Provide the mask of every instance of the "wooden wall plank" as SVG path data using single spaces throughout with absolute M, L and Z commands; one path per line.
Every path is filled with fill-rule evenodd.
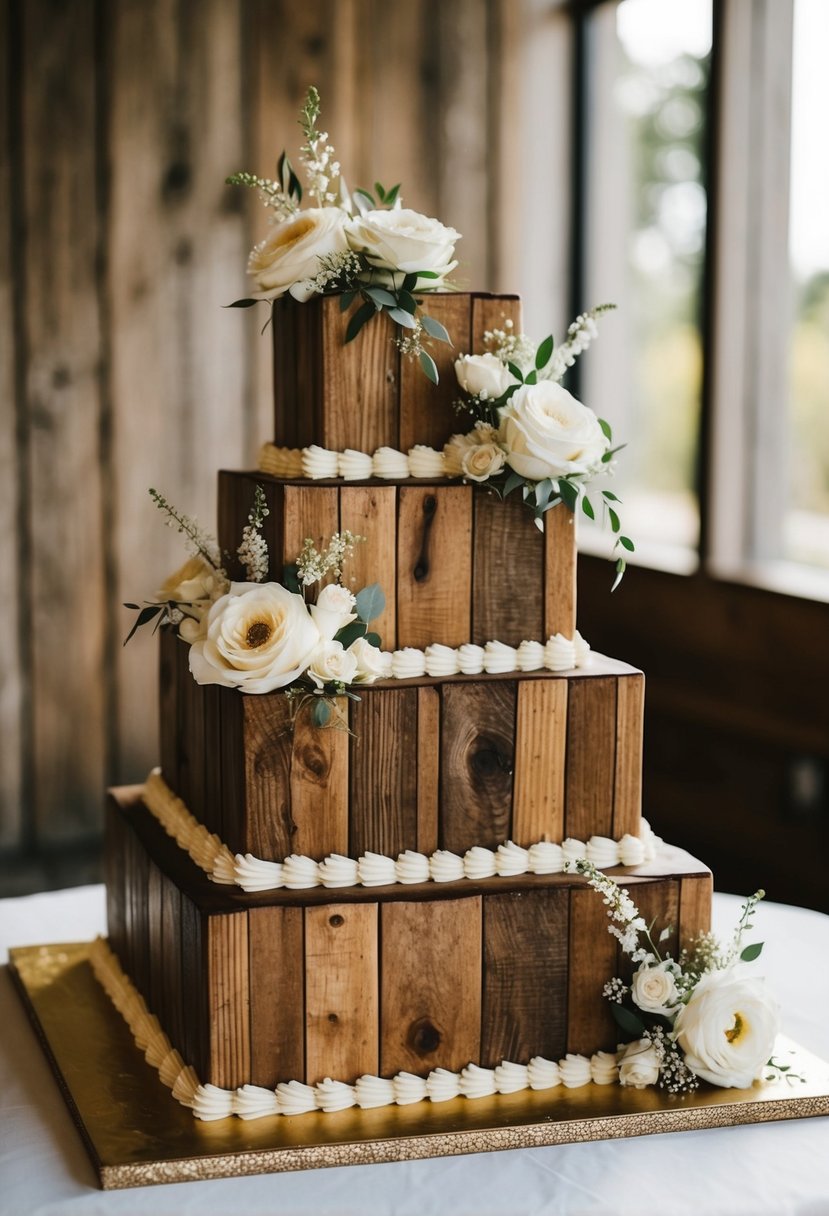
M 246 822 L 238 837 L 244 841 L 243 846 L 227 842 L 232 849 L 238 848 L 266 860 L 281 860 L 293 852 L 294 826 L 291 810 L 291 764 L 292 736 L 288 702 L 280 694 L 265 696 L 241 696 L 237 693 L 241 706 L 244 736 L 244 813 Z
M 459 353 L 485 353 L 484 333 L 495 328 L 503 329 L 506 321 L 510 319 L 513 323 L 513 332 L 520 333 L 523 328 L 521 299 L 515 295 L 505 295 L 493 296 L 482 294 L 474 296 L 471 329 L 471 344 L 469 352 L 462 351 Z
M 434 642 L 457 647 L 470 639 L 472 487 L 468 486 L 442 487 L 402 486 L 399 492 L 397 584 L 398 646 L 425 647 Z
M 179 651 L 186 651 L 187 647 L 178 637 L 174 628 L 164 628 L 158 634 L 159 660 L 159 756 L 163 778 L 174 791 L 180 791 L 179 720 Z
M 162 873 L 161 878 L 161 962 L 160 971 L 163 995 L 164 1019 L 161 1024 L 174 1046 L 181 1052 L 184 1042 L 184 1022 L 193 1012 L 184 1005 L 182 977 L 181 893 L 176 884 Z
M 219 714 L 221 722 L 219 753 L 207 757 L 207 780 L 220 790 L 223 839 L 233 853 L 248 851 L 246 829 L 247 810 L 246 783 L 247 767 L 244 716 L 244 699 L 237 690 L 220 687 L 218 691 Z
M 459 394 L 454 368 L 454 360 L 469 349 L 472 297 L 465 294 L 423 295 L 423 311 L 445 326 L 453 345 L 434 341 L 428 348 L 438 368 L 439 383 L 436 387 L 424 374 L 417 359 L 402 357 L 400 367 L 400 423 L 399 448 L 405 452 L 417 444 L 424 444 L 440 450 L 458 427 L 458 421 L 453 405 Z
M 283 546 L 283 519 L 284 515 L 282 485 L 274 479 L 264 474 L 222 470 L 219 474 L 218 493 L 218 540 L 220 549 L 225 556 L 225 568 L 231 580 L 246 581 L 247 573 L 238 558 L 237 551 L 254 502 L 257 485 L 263 490 L 268 511 L 261 530 L 268 547 L 268 566 L 267 579 L 282 580 L 285 558 Z
M 417 769 L 417 749 L 415 740 L 411 739 L 411 727 L 417 720 L 418 690 L 413 688 L 364 690 L 361 702 L 351 704 L 351 731 L 349 769 L 350 797 L 350 855 L 355 858 L 368 850 L 393 856 L 407 848 L 415 848 L 418 830 Z
M 25 377 L 26 483 L 29 510 L 26 560 L 30 594 L 26 631 L 32 659 L 33 769 L 32 813 L 40 840 L 54 842 L 99 830 L 100 799 L 91 795 L 103 787 L 109 746 L 107 683 L 114 656 L 108 650 L 105 567 L 109 544 L 102 528 L 107 497 L 100 459 L 103 413 L 100 376 L 102 325 L 97 267 L 103 239 L 98 193 L 98 175 L 95 56 L 95 7 L 55 6 L 43 0 L 21 5 L 22 164 L 15 168 L 22 178 L 27 238 L 22 248 L 24 330 L 28 360 Z M 72 661 L 67 662 L 67 639 L 71 639 Z
M 615 772 L 616 726 L 616 681 L 615 677 L 591 676 L 569 681 L 568 711 L 565 831 L 568 836 L 584 840 L 594 834 L 610 836 L 613 824 L 613 792 Z
M 524 847 L 541 840 L 559 842 L 564 838 L 568 684 L 565 679 L 518 680 L 515 755 L 515 778 L 511 839 Z
M 659 879 L 635 884 L 631 887 L 631 896 L 641 915 L 651 928 L 653 941 L 661 955 L 678 958 L 680 904 L 680 881 L 671 879 Z M 619 946 L 617 950 L 617 972 L 628 984 L 636 968 L 628 956 L 624 954 Z M 663 929 L 669 929 L 669 936 L 660 943 L 659 937 Z
M 605 983 L 617 974 L 617 941 L 607 930 L 607 910 L 600 896 L 589 887 L 572 887 L 570 894 L 570 911 L 567 1051 L 590 1055 L 597 1050 L 616 1050 L 617 1030 L 602 990 Z
M 206 790 L 209 784 L 208 770 L 213 760 L 205 748 L 206 730 L 204 688 L 195 682 L 189 670 L 189 646 L 179 643 L 177 655 L 178 675 L 178 703 L 179 725 L 178 743 L 179 749 L 178 792 L 194 816 L 211 830 L 215 830 L 215 825 L 209 821 L 206 797 Z
M 200 1078 L 206 1077 L 208 1072 L 209 1024 L 207 947 L 207 928 L 201 913 L 189 897 L 182 893 L 181 900 L 181 956 L 182 964 L 181 981 L 182 1003 L 185 1013 L 183 1021 L 181 1054 L 186 1063 L 191 1064 Z
M 446 684 L 442 689 L 440 781 L 441 847 L 461 853 L 475 844 L 493 847 L 509 837 L 511 829 L 516 706 L 516 685 L 513 680 L 495 683 Z
M 576 538 L 575 515 L 561 504 L 545 514 L 544 549 L 544 634 L 546 639 L 559 632 L 568 638 L 573 638 L 576 626 Z
M 347 731 L 348 716 L 347 701 L 340 697 L 337 709 L 344 727 L 320 728 L 312 725 L 308 710 L 299 711 L 295 719 L 292 737 L 287 740 L 290 747 L 289 806 L 292 829 L 291 851 L 320 860 L 330 853 L 347 854 L 349 838 L 349 737 Z
M 617 684 L 617 705 L 615 787 L 612 834 L 615 839 L 619 839 L 627 833 L 638 834 L 641 822 L 643 738 L 645 679 L 642 674 L 619 677 Z
M 168 1017 L 167 994 L 164 983 L 162 951 L 162 874 L 152 858 L 148 858 L 147 881 L 145 896 L 148 939 L 147 963 L 149 978 L 149 985 L 144 995 L 150 1009 L 159 1019 L 165 1030 Z
M 567 1001 L 569 893 L 566 889 L 487 895 L 483 902 L 483 1005 L 481 1039 L 481 1065 L 492 1068 L 503 1060 L 525 1062 L 535 1054 L 557 1061 L 567 1050 Z
M 543 602 L 544 538 L 534 525 L 532 515 L 519 496 L 514 494 L 505 500 L 477 488 L 473 496 L 474 514 L 471 640 L 480 645 L 497 639 L 507 645 L 518 646 L 522 640 L 539 640 L 544 638 Z
M 345 487 L 340 490 L 340 528 L 365 537 L 365 541 L 356 545 L 344 568 L 344 582 L 355 592 L 372 583 L 380 583 L 386 598 L 385 611 L 372 623 L 371 628 L 380 635 L 384 649 L 394 649 L 396 645 L 396 562 L 397 492 L 395 487 Z
M 350 449 L 370 453 L 382 446 L 398 447 L 400 441 L 397 403 L 400 356 L 394 341 L 397 327 L 384 315 L 376 316 L 363 327 L 357 340 L 346 346 L 343 341 L 351 314 L 341 312 L 339 299 L 327 297 L 321 301 L 322 311 L 324 363 L 322 370 L 324 405 L 321 430 L 316 442 L 335 451 Z
M 126 935 L 127 907 L 126 838 L 127 828 L 117 801 L 109 794 L 106 801 L 104 848 L 104 876 L 106 887 L 107 935 L 110 946 L 120 960 L 122 967 L 128 968 Z
M 235 1088 L 249 1081 L 251 1064 L 248 919 L 247 911 L 209 917 L 207 943 L 210 1005 L 209 1017 L 210 1067 L 203 1080 L 223 1088 Z
M 222 688 L 217 685 L 198 686 L 202 695 L 204 731 L 204 757 L 203 770 L 205 775 L 203 797 L 204 821 L 220 839 L 225 840 L 225 819 L 221 780 L 211 777 L 211 771 L 222 756 Z
M 306 486 L 286 485 L 284 489 L 284 539 L 283 544 L 287 562 L 294 562 L 300 553 L 306 538 L 311 538 L 318 549 L 327 547 L 333 534 L 339 530 L 339 507 L 337 487 Z
M 251 1054 L 251 1083 L 272 1088 L 279 1082 L 302 1078 L 305 1074 L 304 1029 L 305 1024 L 303 943 L 304 919 L 302 907 L 263 907 L 249 909 L 248 915 L 250 990 Z
M 150 860 L 137 836 L 131 831 L 127 835 L 126 866 L 128 896 L 126 910 L 126 934 L 128 945 L 129 973 L 140 993 L 149 1001 L 151 982 L 149 956 L 149 886 Z
M 333 904 L 305 909 L 306 1083 L 314 1084 L 328 1077 L 352 1083 L 362 1073 L 378 1074 L 379 1009 L 378 1000 L 378 908 L 377 904 L 341 905 Z
M 438 849 L 439 835 L 440 757 L 440 695 L 436 687 L 423 686 L 417 692 L 417 850 L 428 855 Z
M 710 931 L 711 921 L 713 886 L 713 878 L 711 874 L 682 876 L 679 883 L 678 939 L 679 949 L 691 948 L 699 933 Z
M 380 1073 L 386 1077 L 403 1070 L 422 1075 L 437 1066 L 457 1070 L 480 1057 L 481 1035 L 481 897 L 438 902 L 404 902 L 381 905 L 381 939 L 380 982 L 381 988 Z

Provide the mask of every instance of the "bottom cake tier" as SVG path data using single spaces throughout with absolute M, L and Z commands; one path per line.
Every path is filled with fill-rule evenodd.
M 607 910 L 600 896 L 577 874 L 528 875 L 381 887 L 315 888 L 248 893 L 212 883 L 145 808 L 138 788 L 111 792 L 107 823 L 107 890 L 110 945 L 125 972 L 157 1018 L 166 1037 L 200 1082 L 232 1092 L 247 1084 L 270 1089 L 290 1081 L 315 1086 L 327 1078 L 351 1086 L 360 1078 L 387 1078 L 412 1073 L 412 1082 L 440 1070 L 455 1074 L 470 1064 L 492 1070 L 507 1061 L 520 1065 L 616 1049 L 616 1029 L 601 991 L 610 978 L 630 972 L 607 928 Z M 610 870 L 627 885 L 646 920 L 669 930 L 664 949 L 672 954 L 710 926 L 711 872 L 681 850 L 663 846 L 654 862 Z

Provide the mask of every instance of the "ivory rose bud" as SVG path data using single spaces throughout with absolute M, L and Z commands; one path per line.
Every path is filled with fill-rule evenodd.
M 471 395 L 487 400 L 501 397 L 515 380 L 507 367 L 492 352 L 481 355 L 465 355 L 456 360 L 454 366 L 457 379 L 461 389 Z
M 355 640 L 348 649 L 356 661 L 356 672 L 353 682 L 369 684 L 380 678 L 384 678 L 386 674 L 386 664 L 381 650 L 367 641 L 364 636 Z
M 596 415 L 557 383 L 550 381 L 543 381 L 535 385 L 525 385 L 518 389 L 502 412 L 501 439 L 507 450 L 507 462 L 513 470 L 526 479 L 533 481 L 595 471 L 608 445 Z
M 248 260 L 248 273 L 256 282 L 258 299 L 274 299 L 288 292 L 299 300 L 307 300 L 313 293 L 307 282 L 320 271 L 319 257 L 344 252 L 348 247 L 344 229 L 346 216 L 340 208 L 328 207 L 300 211 L 291 218 L 276 225 L 270 235 L 253 249 Z
M 301 596 L 276 583 L 255 584 L 231 583 L 229 592 L 212 605 L 206 621 L 206 636 L 192 645 L 189 652 L 190 670 L 197 683 L 239 687 L 243 692 L 264 693 L 288 685 L 305 671 L 313 651 L 320 643 L 320 635 Z
M 460 476 L 464 474 L 463 460 L 469 450 L 477 446 L 497 443 L 499 432 L 493 427 L 487 423 L 479 422 L 470 433 L 453 435 L 443 448 L 444 460 L 444 471 L 446 476 Z
M 357 659 L 349 650 L 345 650 L 339 641 L 322 641 L 313 654 L 308 669 L 308 674 L 316 685 L 321 688 L 325 683 L 334 682 L 351 683 L 357 671 Z
M 656 1083 L 659 1077 L 659 1058 L 653 1043 L 648 1039 L 642 1038 L 627 1045 L 623 1050 L 619 1065 L 619 1084 L 638 1088 L 643 1088 Z
M 331 640 L 340 629 L 357 618 L 353 610 L 355 603 L 355 597 L 348 589 L 340 584 L 334 583 L 326 586 L 319 593 L 316 604 L 311 606 L 310 611 L 321 638 L 325 641 Z
M 424 279 L 420 287 L 437 287 L 458 263 L 453 258 L 455 244 L 461 234 L 437 221 L 412 210 L 402 209 L 374 210 L 350 220 L 346 226 L 347 239 L 352 249 L 366 256 L 371 265 L 380 269 L 410 273 L 428 271 L 437 274 L 437 279 Z
M 678 996 L 674 975 L 668 965 L 661 963 L 654 966 L 641 965 L 633 976 L 631 994 L 634 1002 L 642 1011 L 660 1016 L 671 1018 L 675 1015 Z
M 721 1087 L 747 1088 L 752 1084 L 772 1055 L 779 1024 L 778 1009 L 761 979 L 742 976 L 738 968 L 705 974 L 697 984 L 687 1004 L 681 1008 L 674 1025 L 677 1042 L 685 1054 L 685 1063 L 699 1077 Z
M 226 591 L 228 584 L 225 577 L 200 556 L 195 555 L 166 579 L 155 595 L 159 602 L 174 602 L 179 605 L 182 616 L 179 626 L 179 634 L 182 639 L 191 644 L 205 635 L 205 620 L 211 602 Z
M 481 483 L 500 471 L 504 467 L 505 457 L 502 447 L 495 443 L 485 443 L 476 445 L 467 449 L 461 459 L 461 468 L 465 477 Z

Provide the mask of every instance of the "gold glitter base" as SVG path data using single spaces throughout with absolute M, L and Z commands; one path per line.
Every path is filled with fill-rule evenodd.
M 262 1118 L 248 1122 L 235 1118 L 202 1124 L 174 1100 L 136 1046 L 127 1027 L 95 979 L 88 961 L 89 943 L 20 948 L 11 951 L 10 969 L 104 1189 L 352 1164 L 433 1157 L 726 1126 L 829 1114 L 829 1065 L 783 1038 L 777 1045 L 776 1058 L 807 1078 L 804 1084 L 782 1080 L 741 1091 L 704 1086 L 694 1095 L 676 1098 L 653 1089 L 636 1090 L 614 1085 L 550 1090 L 410 1106 Z

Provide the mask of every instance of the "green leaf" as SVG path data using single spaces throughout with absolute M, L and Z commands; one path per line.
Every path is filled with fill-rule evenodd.
M 626 567 L 626 563 L 624 558 L 619 558 L 616 563 L 615 568 L 616 572 L 616 576 L 611 587 L 611 593 L 615 591 L 622 581 Z
M 563 501 L 570 511 L 575 511 L 578 499 L 578 490 L 573 484 L 564 478 L 559 480 L 559 492 Z
M 380 635 L 374 631 L 370 631 L 365 634 L 365 641 L 379 649 L 380 649 L 382 644 Z
M 296 563 L 291 563 L 283 565 L 283 575 L 282 582 L 286 589 L 297 594 L 301 594 L 301 586 L 298 577 L 298 567 Z
M 340 311 L 344 313 L 348 310 L 356 297 L 357 293 L 355 290 L 350 290 L 342 293 L 339 302 Z
M 376 313 L 376 309 L 373 303 L 367 301 L 353 314 L 347 326 L 344 344 L 351 342 L 359 333 L 363 327 Z
M 598 420 L 601 430 L 609 442 L 612 442 L 612 429 L 610 425 L 606 420 L 599 418 Z
M 618 514 L 613 509 L 608 506 L 608 515 L 612 530 L 616 534 L 620 532 L 621 525 Z
M 538 482 L 535 487 L 535 498 L 537 507 L 543 512 L 553 491 L 553 483 L 551 479 L 547 478 Z
M 355 641 L 360 637 L 365 636 L 365 622 L 359 620 L 351 622 L 338 631 L 335 636 L 335 640 L 341 643 L 345 650 Z
M 748 962 L 752 962 L 760 956 L 763 948 L 763 943 L 753 943 L 743 949 L 740 955 L 741 961 Z
M 621 501 L 618 496 L 614 493 L 610 491 L 606 490 L 602 490 L 601 493 L 604 498 L 608 501 L 619 502 Z
M 422 369 L 429 380 L 436 385 L 439 383 L 439 376 L 437 367 L 432 357 L 425 351 L 421 351 L 419 359 Z
M 412 273 L 416 275 L 415 281 L 421 278 L 432 279 L 432 280 L 441 278 L 440 272 L 421 270 Z
M 635 551 L 635 546 L 632 540 L 626 536 L 620 535 L 618 538 L 618 543 L 629 552 Z
M 231 308 L 248 308 L 253 306 L 260 302 L 259 300 L 246 298 L 237 300 L 228 305 L 222 307 Z
M 404 287 L 397 290 L 397 303 L 399 307 L 412 314 L 416 312 L 418 305 L 417 301 L 406 286 L 404 281 Z
M 164 610 L 165 606 L 160 604 L 149 605 L 140 610 L 139 614 L 123 643 L 124 647 L 134 635 L 138 629 L 147 623 Z
M 548 363 L 552 355 L 554 347 L 554 340 L 551 334 L 539 344 L 536 354 L 535 361 L 535 368 L 539 370 L 543 369 Z
M 537 372 L 534 368 L 527 376 L 524 382 L 525 384 L 534 385 L 537 383 L 538 377 Z
M 406 292 L 412 292 L 416 287 L 418 274 L 408 273 L 404 277 L 402 290 Z
M 515 364 L 509 361 L 507 364 L 508 369 L 513 376 L 520 384 L 524 384 L 524 377 L 520 368 Z
M 503 494 L 504 498 L 519 486 L 524 484 L 524 478 L 514 470 L 509 472 L 504 483 Z
M 585 515 L 591 520 L 595 520 L 595 514 L 594 509 L 588 497 L 582 497 L 582 509 Z
M 407 311 L 398 307 L 388 308 L 388 315 L 400 326 L 406 328 L 415 328 L 416 323 L 412 315 Z
M 331 708 L 327 701 L 319 696 L 314 702 L 311 708 L 311 719 L 314 726 L 321 727 L 326 725 L 330 719 L 331 713 Z
M 353 196 L 357 201 L 362 200 L 363 206 L 367 205 L 369 209 L 375 209 L 376 205 L 375 200 L 371 193 L 361 188 L 356 188 L 353 192 Z
M 383 612 L 386 602 L 384 593 L 379 584 L 375 583 L 362 589 L 355 598 L 355 609 L 360 620 L 367 623 L 375 619 Z
M 397 305 L 397 301 L 394 295 L 382 288 L 366 286 L 363 290 L 363 294 L 368 296 L 374 301 L 378 308 L 384 307 L 394 309 Z
M 637 1014 L 623 1005 L 613 1002 L 611 1006 L 611 1011 L 615 1020 L 621 1029 L 635 1038 L 641 1037 L 645 1030 L 644 1022 Z
M 401 187 L 401 183 L 398 183 L 386 192 L 384 200 L 387 207 L 392 207 L 396 201 Z
M 122 604 L 125 608 L 136 611 L 141 611 L 141 606 L 136 603 L 126 602 Z
M 378 198 L 382 202 L 386 202 L 386 193 L 381 183 L 375 181 L 374 188 Z
M 423 328 L 429 336 L 437 340 L 447 343 L 451 346 L 452 342 L 447 330 L 441 323 L 434 318 L 426 314 L 422 314 L 420 319 Z

